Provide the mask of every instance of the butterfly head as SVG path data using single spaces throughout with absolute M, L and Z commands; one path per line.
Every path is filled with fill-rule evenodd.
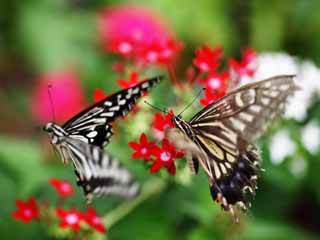
M 181 115 L 172 115 L 171 120 L 172 123 L 177 127 L 183 122 L 185 121 L 183 120 Z
M 190 126 L 186 121 L 182 119 L 181 115 L 173 115 L 171 119 L 172 122 L 174 126 L 180 130 L 188 136 L 192 136 L 192 130 Z
M 60 137 L 66 136 L 67 135 L 65 131 L 59 126 L 55 124 L 52 122 L 48 122 L 43 128 L 43 130 L 47 132 L 49 135 L 51 139 L 52 144 L 58 144 Z

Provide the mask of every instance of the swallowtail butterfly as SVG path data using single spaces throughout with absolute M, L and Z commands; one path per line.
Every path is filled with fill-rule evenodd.
M 99 195 L 119 195 L 125 197 L 133 197 L 138 194 L 139 187 L 130 174 L 119 162 L 103 152 L 102 148 L 108 143 L 112 133 L 111 123 L 118 117 L 124 117 L 133 107 L 137 100 L 141 97 L 143 93 L 147 92 L 155 85 L 160 82 L 161 78 L 157 77 L 142 82 L 132 87 L 120 91 L 98 102 L 82 111 L 65 123 L 62 127 L 52 122 L 47 123 L 44 129 L 49 135 L 52 144 L 59 153 L 64 164 L 72 161 L 77 177 L 77 184 L 83 188 L 88 203 L 92 198 L 92 193 Z
M 288 98 L 298 88 L 295 84 L 293 75 L 275 76 L 274 77 L 258 82 L 246 85 L 235 90 L 218 100 L 205 107 L 188 122 L 184 121 L 179 115 L 171 118 L 176 128 L 171 128 L 166 131 L 166 137 L 180 149 L 185 150 L 188 163 L 193 173 L 198 173 L 199 163 L 203 168 L 208 176 L 210 189 L 212 197 L 215 201 L 221 205 L 224 210 L 234 213 L 233 205 L 238 205 L 245 210 L 250 207 L 250 203 L 247 197 L 247 192 L 255 195 L 258 175 L 261 169 L 260 157 L 256 147 L 252 144 L 260 135 L 264 133 L 270 122 L 279 114 L 284 111 L 285 104 Z

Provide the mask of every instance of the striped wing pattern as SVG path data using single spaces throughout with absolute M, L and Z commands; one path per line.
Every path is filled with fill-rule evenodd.
M 102 151 L 99 147 L 88 144 L 80 140 L 68 137 L 64 137 L 62 141 L 61 146 L 67 154 L 74 166 L 77 177 L 77 184 L 82 187 L 88 203 L 91 203 L 92 195 L 103 196 L 114 195 L 129 198 L 135 197 L 139 192 L 139 184 L 134 179 L 128 170 L 118 161 Z
M 110 124 L 117 118 L 126 116 L 133 107 L 138 99 L 142 96 L 143 93 L 147 92 L 155 85 L 161 81 L 161 77 L 156 77 L 144 81 L 130 88 L 118 92 L 106 98 L 84 110 L 69 120 L 62 126 L 65 131 L 68 132 L 69 136 L 97 146 L 102 147 L 108 144 L 109 140 L 113 133 L 112 128 Z
M 156 77 L 141 82 L 134 86 L 120 91 L 85 109 L 68 121 L 61 127 L 54 123 L 50 122 L 45 125 L 44 130 L 48 132 L 52 144 L 58 151 L 64 163 L 72 162 L 74 166 L 77 179 L 77 184 L 83 188 L 88 203 L 91 202 L 93 193 L 99 196 L 104 195 L 116 195 L 127 198 L 136 196 L 139 192 L 139 185 L 133 178 L 127 169 L 121 165 L 118 161 L 110 157 L 108 154 L 104 153 L 102 149 L 108 142 L 113 133 L 111 124 L 116 118 L 126 116 L 140 97 L 151 89 L 155 85 L 160 82 L 161 77 Z
M 253 195 L 256 187 L 256 182 L 260 169 L 260 158 L 258 153 L 252 142 L 265 132 L 267 127 L 277 115 L 283 111 L 288 97 L 292 95 L 294 91 L 298 89 L 294 82 L 294 76 L 290 75 L 274 77 L 266 80 L 246 85 L 234 91 L 217 101 L 205 107 L 188 122 L 182 120 L 176 121 L 176 126 L 183 132 L 198 146 L 199 150 L 195 154 L 193 149 L 191 165 L 195 166 L 197 161 L 199 161 L 208 175 L 211 192 L 213 199 L 221 204 L 224 209 L 233 211 L 232 205 L 238 203 L 246 209 L 250 204 L 243 193 L 248 189 Z M 188 132 L 184 129 L 191 129 Z

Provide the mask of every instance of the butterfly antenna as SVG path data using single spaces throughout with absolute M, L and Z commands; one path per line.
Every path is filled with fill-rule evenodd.
M 187 110 L 199 97 L 202 93 L 202 92 L 206 90 L 206 88 L 202 88 L 190 103 L 178 114 L 178 116 L 182 116 L 180 115 Z
M 50 84 L 48 84 L 48 94 L 50 102 L 51 107 L 51 111 L 53 118 L 54 123 L 55 121 L 55 114 L 53 101 L 52 94 L 52 85 Z
M 152 108 L 156 109 L 158 111 L 162 112 L 166 114 L 167 112 L 167 111 L 165 108 L 164 110 L 157 107 L 151 104 L 147 101 L 146 100 L 143 102 Z

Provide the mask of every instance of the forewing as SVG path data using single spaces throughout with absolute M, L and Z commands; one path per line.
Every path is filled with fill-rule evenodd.
M 276 76 L 275 77 L 262 81 L 246 85 L 234 91 L 217 101 L 209 105 L 203 109 L 191 119 L 190 124 L 193 129 L 206 135 L 211 139 L 218 143 L 227 147 L 233 151 L 244 151 L 248 143 L 255 141 L 257 137 L 264 133 L 270 122 L 280 113 L 284 111 L 285 104 L 288 98 L 298 87 L 294 84 L 294 75 Z
M 109 96 L 97 103 L 84 110 L 65 123 L 62 127 L 69 135 L 69 136 L 97 146 L 102 147 L 108 143 L 109 139 L 112 135 L 112 128 L 110 124 L 117 118 L 121 116 L 124 117 L 134 106 L 137 100 L 141 97 L 143 93 L 147 92 L 155 85 L 161 81 L 161 77 L 158 77 L 146 80 L 130 88 L 118 92 L 110 96 Z
M 79 140 L 68 137 L 65 138 L 64 149 L 68 149 L 68 154 L 70 159 L 73 163 L 77 177 L 77 184 L 83 188 L 87 202 L 90 203 L 93 195 L 102 196 L 114 195 L 126 198 L 135 197 L 139 192 L 139 184 L 134 179 L 128 170 L 118 161 L 102 151 L 98 146 L 91 145 Z

